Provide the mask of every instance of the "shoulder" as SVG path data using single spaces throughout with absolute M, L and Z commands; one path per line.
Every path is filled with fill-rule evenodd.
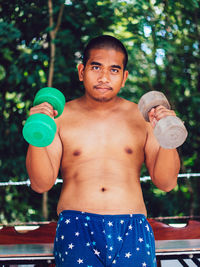
M 67 123 L 69 123 L 80 113 L 79 108 L 80 110 L 78 103 L 78 99 L 74 99 L 76 100 L 67 101 L 65 104 L 65 106 L 62 114 L 57 118 L 55 120 L 56 123 L 59 128 L 62 128 L 63 125 Z
M 138 104 L 128 100 L 121 98 L 122 100 L 122 108 L 123 108 L 125 112 L 127 112 L 135 118 L 137 118 L 142 124 L 146 124 L 148 125 L 144 119 L 141 113 L 138 108 Z
M 72 100 L 66 102 L 63 112 L 63 114 L 61 115 L 66 115 L 73 112 L 76 112 L 80 109 L 79 98 Z
M 122 107 L 123 107 L 127 109 L 135 109 L 137 111 L 138 110 L 139 112 L 138 108 L 138 104 L 135 103 L 129 100 L 123 98 L 119 98 L 121 102 Z
M 79 101 L 80 103 L 80 98 L 75 98 L 77 99 L 71 100 L 66 102 L 65 106 L 65 110 L 68 110 L 66 109 L 71 110 L 76 109 L 80 106 Z

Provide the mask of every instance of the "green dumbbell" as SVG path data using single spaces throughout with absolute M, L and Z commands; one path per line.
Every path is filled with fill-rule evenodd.
M 56 130 L 57 129 L 55 121 L 49 116 L 45 114 L 39 113 L 30 116 L 27 120 L 23 128 L 23 132 L 22 132 L 25 140 L 30 144 L 37 147 L 45 147 L 52 143 L 53 140 L 55 136 Z M 40 89 L 37 93 L 34 100 L 33 105 L 34 106 L 38 105 L 42 103 L 47 102 L 52 105 L 54 110 L 57 110 L 58 114 L 55 118 L 56 118 L 61 115 L 64 109 L 65 103 L 65 98 L 64 96 L 58 89 L 49 87 L 45 87 L 45 88 Z

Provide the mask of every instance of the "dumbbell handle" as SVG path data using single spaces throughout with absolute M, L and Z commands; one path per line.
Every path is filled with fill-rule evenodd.
M 168 149 L 172 149 L 178 147 L 184 143 L 186 139 L 188 134 L 186 129 L 183 123 L 178 117 L 174 116 L 166 116 L 166 117 L 159 120 L 156 124 L 154 130 L 154 134 L 159 143 L 161 147 Z M 158 91 L 150 91 L 142 96 L 138 103 L 138 107 L 143 116 L 146 121 L 149 121 L 149 117 L 148 114 L 151 109 L 159 105 L 161 105 L 169 109 L 171 108 L 169 103 L 167 99 L 164 94 Z

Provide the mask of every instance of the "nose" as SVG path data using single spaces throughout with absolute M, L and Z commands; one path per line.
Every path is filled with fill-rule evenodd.
M 109 72 L 105 70 L 101 70 L 103 71 L 99 74 L 98 81 L 104 83 L 105 83 L 109 81 Z

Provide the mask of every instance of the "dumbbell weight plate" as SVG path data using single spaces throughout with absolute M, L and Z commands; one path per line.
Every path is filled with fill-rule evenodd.
M 159 143 L 161 147 L 168 149 L 172 149 L 176 148 L 180 146 L 184 143 L 186 139 L 188 134 L 186 129 L 183 123 L 178 117 L 172 116 L 168 116 L 164 118 L 163 118 L 157 122 L 155 127 L 154 130 L 154 134 Z
M 23 135 L 26 141 L 30 144 L 37 147 L 43 147 L 47 146 L 52 143 L 53 140 L 55 136 L 56 130 L 57 129 L 56 124 L 52 118 L 45 114 L 39 113 L 31 115 L 27 120 L 26 123 L 26 127 L 23 128 Z
M 37 92 L 37 93 L 34 100 L 33 105 L 38 105 L 42 103 L 47 102 L 52 105 L 55 110 L 57 110 L 58 114 L 55 118 L 59 117 L 62 113 L 64 109 L 65 103 L 65 98 L 64 96 L 58 89 L 50 87 L 46 87 L 41 89 Z
M 138 107 L 143 116 L 145 120 L 149 122 L 149 118 L 148 113 L 152 108 L 157 106 L 160 105 L 161 105 L 169 109 L 171 108 L 169 103 L 167 99 L 163 93 L 158 91 L 151 91 L 143 95 L 140 99 L 138 103 Z

